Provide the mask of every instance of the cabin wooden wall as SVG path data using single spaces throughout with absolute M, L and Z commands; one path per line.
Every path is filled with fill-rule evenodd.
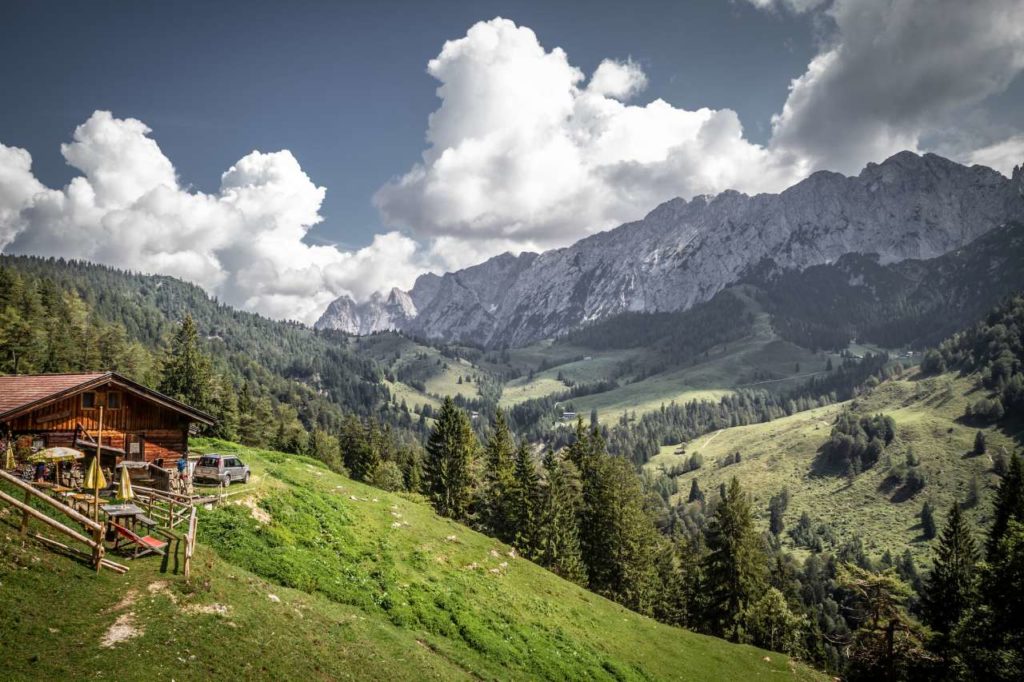
M 96 388 L 99 404 L 106 404 L 103 398 L 108 391 L 121 391 L 121 407 L 116 409 L 103 408 L 103 445 L 124 450 L 126 459 L 134 459 L 129 452 L 130 443 L 143 439 L 143 458 L 149 462 L 161 458 L 172 461 L 188 449 L 188 420 L 178 413 L 114 386 Z M 82 395 L 78 394 L 40 408 L 10 421 L 7 425 L 15 435 L 44 435 L 47 447 L 59 446 L 76 447 L 74 443 L 76 426 L 80 425 L 94 441 L 99 430 L 99 408 L 86 409 L 82 407 Z

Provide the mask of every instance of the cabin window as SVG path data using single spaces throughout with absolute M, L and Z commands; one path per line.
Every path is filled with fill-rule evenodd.
M 86 392 L 82 394 L 82 409 L 94 409 L 97 405 L 97 396 L 95 392 Z
M 106 395 L 106 408 L 111 410 L 120 409 L 121 405 L 121 392 L 108 392 Z

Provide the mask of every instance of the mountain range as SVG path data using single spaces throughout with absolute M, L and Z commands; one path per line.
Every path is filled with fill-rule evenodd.
M 345 296 L 331 303 L 315 327 L 361 334 L 390 329 L 437 340 L 467 342 L 490 347 L 519 346 L 562 335 L 583 324 L 627 312 L 681 311 L 708 300 L 728 286 L 767 270 L 799 272 L 817 266 L 832 264 L 848 254 L 873 254 L 881 266 L 910 259 L 927 260 L 955 251 L 996 228 L 1024 218 L 1024 168 L 1016 167 L 1010 179 L 985 166 L 965 166 L 936 155 L 902 152 L 851 177 L 821 170 L 779 194 L 746 195 L 732 190 L 713 196 L 669 200 L 641 219 L 585 238 L 570 246 L 541 253 L 503 254 L 471 267 L 443 275 L 423 274 L 408 293 L 397 289 L 359 304 Z

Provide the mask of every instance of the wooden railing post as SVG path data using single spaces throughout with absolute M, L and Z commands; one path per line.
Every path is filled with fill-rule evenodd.
M 27 534 L 28 527 L 29 521 L 29 515 L 28 511 L 24 511 L 22 517 L 20 528 L 20 534 L 24 536 Z M 25 502 L 26 506 L 29 505 L 31 498 L 31 493 L 27 491 L 25 493 Z
M 99 573 L 103 564 L 103 559 L 105 551 L 103 543 L 103 531 L 102 529 L 94 531 L 94 540 L 96 544 L 93 549 L 93 560 L 96 572 Z

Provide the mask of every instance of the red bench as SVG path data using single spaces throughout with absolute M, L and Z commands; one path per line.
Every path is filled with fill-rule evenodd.
M 151 553 L 156 553 L 162 556 L 166 556 L 166 549 L 169 543 L 154 537 L 148 535 L 144 536 L 140 536 L 128 528 L 112 522 L 111 523 L 118 536 L 115 542 L 114 550 L 117 549 L 122 539 L 123 539 L 135 546 L 131 558 L 136 558 Z

